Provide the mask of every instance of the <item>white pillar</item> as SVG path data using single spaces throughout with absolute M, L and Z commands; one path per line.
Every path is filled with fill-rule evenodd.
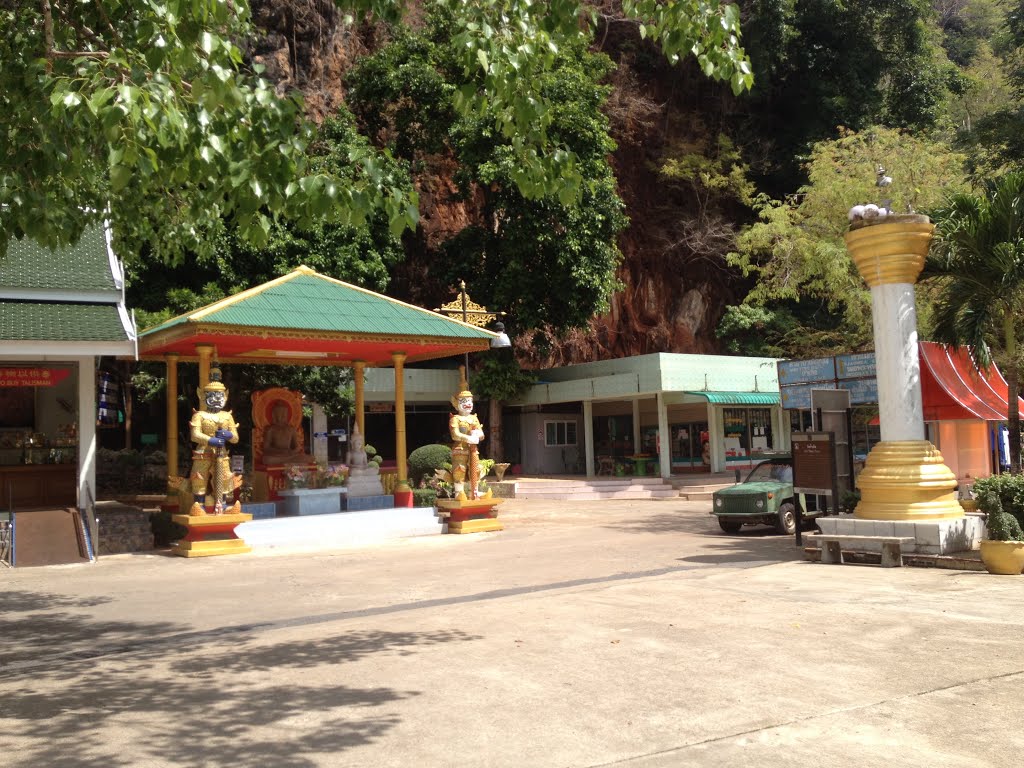
M 913 285 L 908 283 L 889 283 L 872 286 L 873 322 L 880 415 L 881 441 L 925 440 L 924 428 L 914 290 Z
M 326 464 L 328 461 L 328 439 L 316 439 L 315 434 L 320 433 L 322 434 L 327 432 L 327 417 L 322 407 L 318 404 L 312 402 L 311 407 L 312 412 L 311 423 L 311 430 L 314 434 L 312 437 L 312 454 L 318 464 Z
M 772 407 L 772 416 L 773 426 L 772 430 L 773 438 L 772 444 L 770 447 L 774 450 L 787 451 L 791 450 L 790 422 L 788 418 L 788 413 L 780 406 Z
M 707 407 L 708 416 L 711 463 L 710 471 L 714 473 L 726 471 L 724 440 L 724 424 L 721 409 L 709 403 Z
M 659 443 L 660 451 L 659 458 L 660 474 L 663 479 L 671 477 L 671 458 L 672 448 L 668 417 L 667 405 L 663 393 L 658 392 L 656 397 L 657 407 Z
M 95 358 L 90 356 L 76 358 L 78 369 L 78 401 L 77 405 L 79 434 L 78 469 L 78 506 L 83 509 L 90 499 L 96 499 L 96 454 L 97 450 L 96 427 L 96 399 Z
M 585 471 L 588 478 L 595 476 L 595 459 L 594 442 L 593 419 L 593 402 L 589 400 L 583 400 L 583 421 L 585 460 Z
M 640 406 L 639 399 L 632 399 L 632 406 L 633 430 L 633 450 L 634 454 L 639 454 L 642 452 L 641 443 L 640 411 Z

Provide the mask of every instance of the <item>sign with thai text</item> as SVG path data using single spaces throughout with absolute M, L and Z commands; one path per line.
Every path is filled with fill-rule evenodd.
M 793 468 L 794 476 L 793 484 L 795 492 L 832 495 L 835 471 L 834 460 L 834 439 L 831 434 L 821 433 L 794 435 L 792 441 Z
M 53 386 L 61 382 L 71 374 L 71 368 L 18 367 L 0 367 L 0 387 L 38 387 Z
M 835 357 L 836 377 L 841 380 L 848 379 L 876 378 L 876 365 L 874 353 L 862 353 L 858 354 L 840 355 Z
M 779 385 L 803 384 L 817 382 L 833 381 L 836 377 L 834 357 L 806 360 L 786 360 L 777 362 Z

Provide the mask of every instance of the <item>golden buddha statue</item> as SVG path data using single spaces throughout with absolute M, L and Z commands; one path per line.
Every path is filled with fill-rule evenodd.
M 278 402 L 271 409 L 271 423 L 264 429 L 263 442 L 262 462 L 266 465 L 277 466 L 299 464 L 305 465 L 315 463 L 315 458 L 303 451 L 296 429 L 290 422 L 290 408 L 286 403 Z

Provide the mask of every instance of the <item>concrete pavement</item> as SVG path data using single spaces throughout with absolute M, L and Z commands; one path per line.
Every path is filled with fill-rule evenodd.
M 158 555 L 105 557 L 95 565 L 0 571 L 0 756 L 8 768 L 48 766 L 567 766 L 994 766 L 1022 745 L 1024 579 L 969 572 L 810 564 L 791 541 L 767 531 L 724 536 L 702 501 L 550 502 L 510 500 L 501 507 L 506 531 L 410 540 L 359 550 L 189 560 Z

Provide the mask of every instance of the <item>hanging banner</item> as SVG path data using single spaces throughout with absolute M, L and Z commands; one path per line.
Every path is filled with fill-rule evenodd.
M 0 387 L 40 387 L 53 386 L 61 382 L 71 374 L 71 368 L 14 367 L 0 367 Z

